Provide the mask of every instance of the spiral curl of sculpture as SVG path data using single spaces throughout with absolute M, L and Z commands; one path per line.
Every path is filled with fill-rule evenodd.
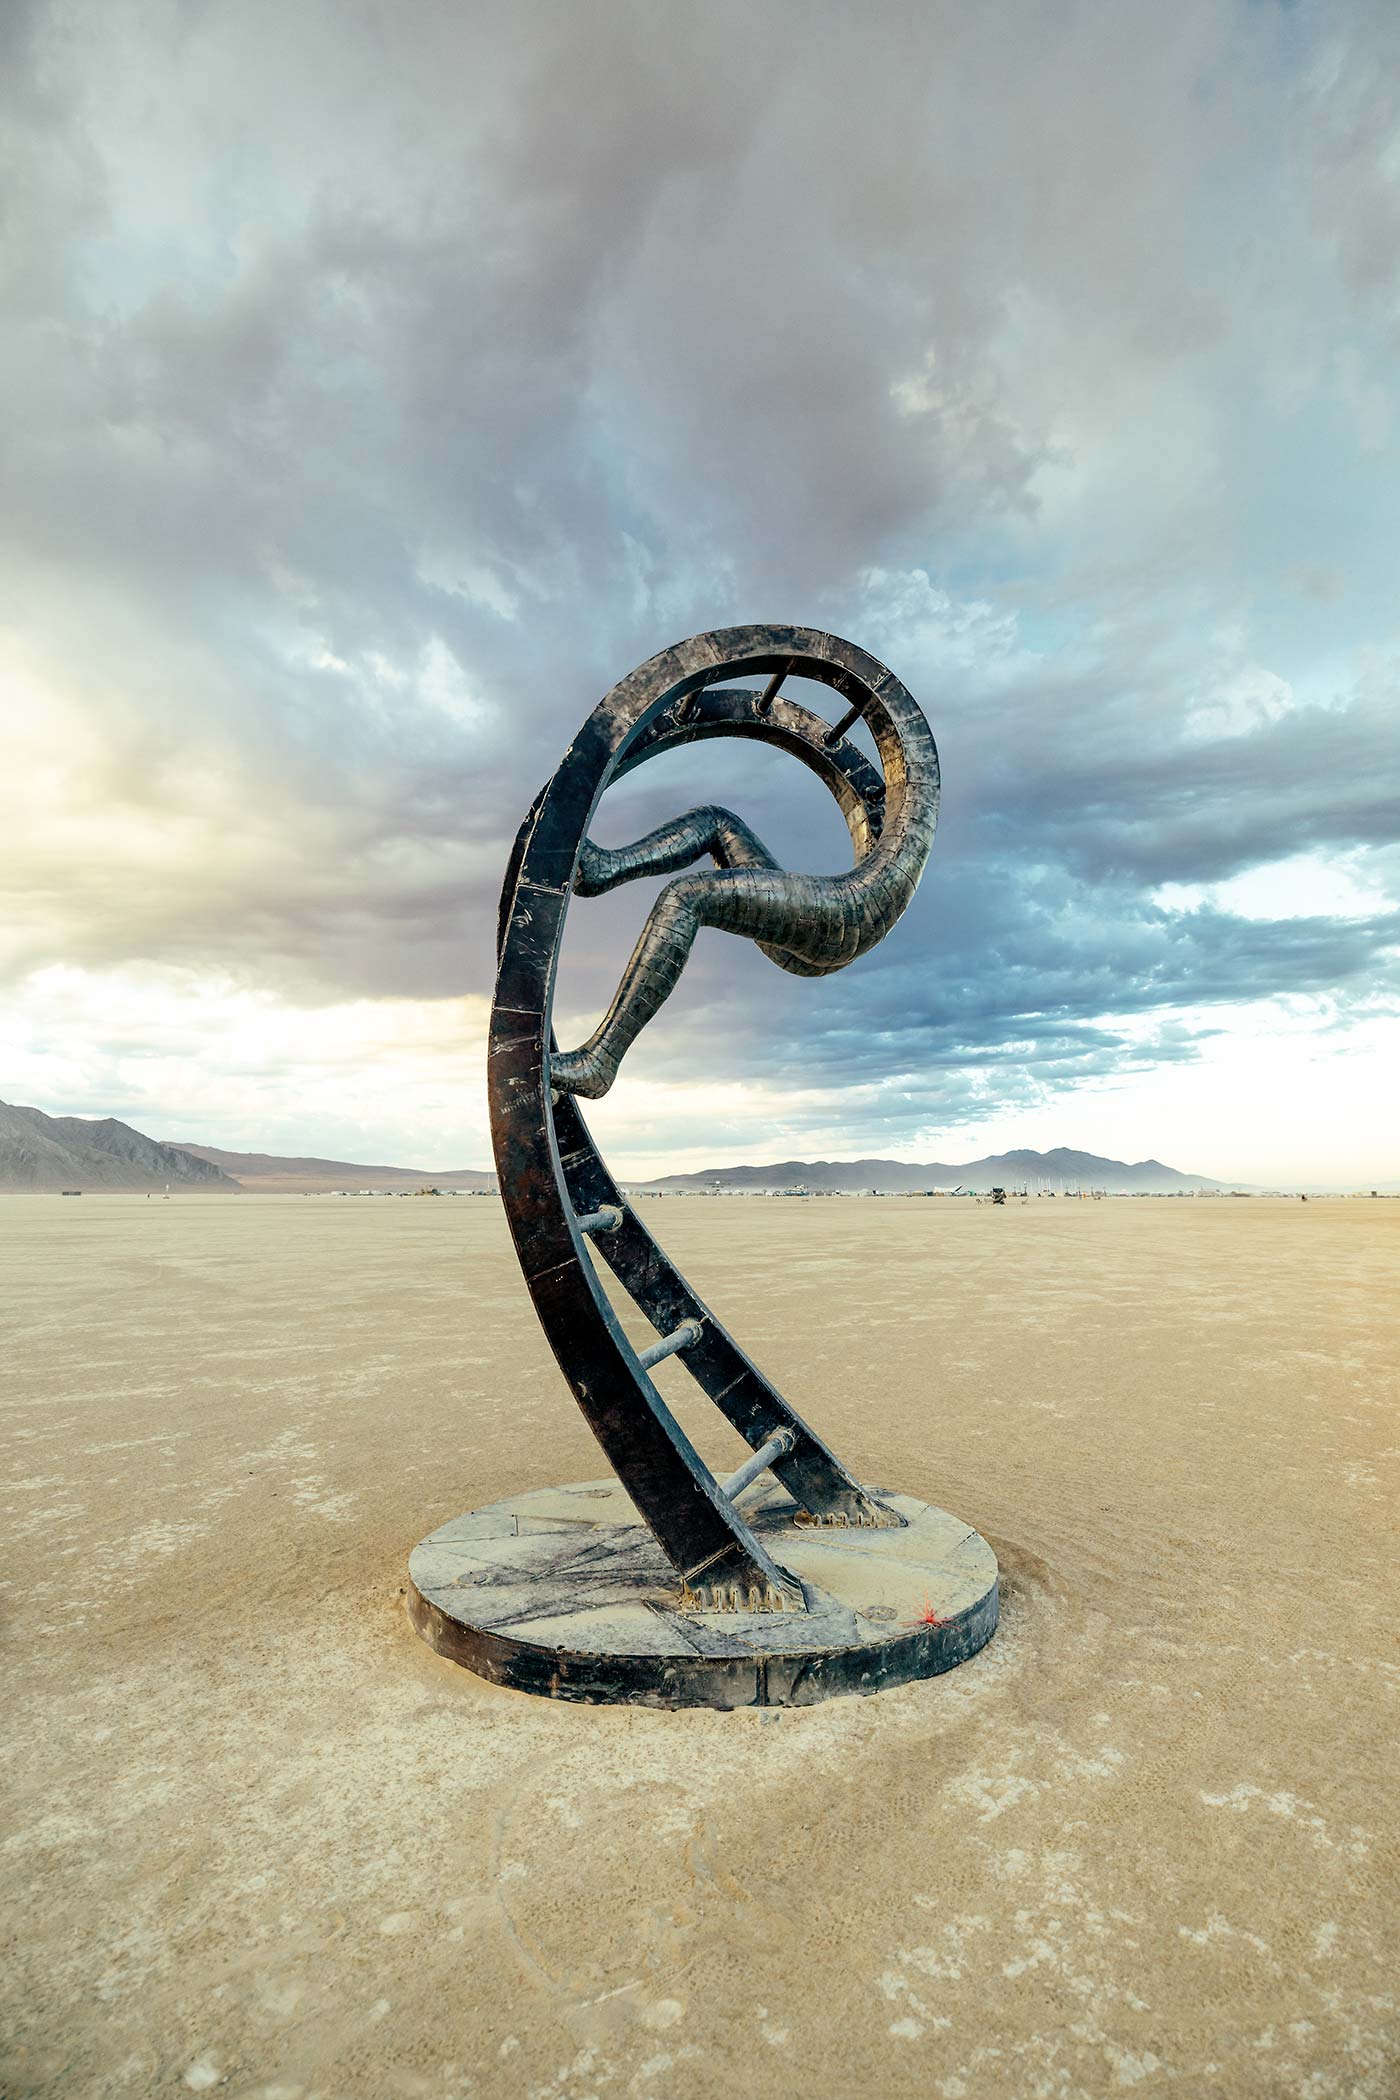
M 885 811 L 879 837 L 871 840 L 868 812 L 846 813 L 858 857 L 852 870 L 830 877 L 786 871 L 743 819 L 720 806 L 699 807 L 664 824 L 629 846 L 611 850 L 584 839 L 572 888 L 580 898 L 601 895 L 633 879 L 674 872 L 708 856 L 715 870 L 680 877 L 656 901 L 603 1020 L 581 1047 L 551 1056 L 551 1084 L 560 1091 L 597 1099 L 609 1092 L 628 1048 L 675 988 L 700 929 L 711 926 L 752 940 L 782 969 L 801 976 L 822 976 L 840 970 L 878 945 L 899 920 L 914 894 L 931 850 L 937 818 L 939 777 L 936 750 L 923 715 L 906 694 L 906 707 L 888 707 Z

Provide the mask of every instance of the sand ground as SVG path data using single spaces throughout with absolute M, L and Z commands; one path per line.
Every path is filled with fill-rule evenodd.
M 679 2100 L 724 2094 L 1075 2100 L 1075 2095 L 1388 2096 L 1398 2093 L 1394 1519 L 1400 1202 L 859 1202 L 665 1201 L 648 1218 L 714 1306 L 859 1472 L 953 1507 L 991 1537 L 1005 1569 L 1003 1629 L 982 1657 L 940 1681 L 782 1716 L 577 1709 L 491 1689 L 430 1654 L 404 1620 L 406 1552 L 447 1516 L 515 1489 L 596 1474 L 599 1458 L 537 1334 L 495 1203 L 483 1200 L 0 1198 L 5 1384 L 4 2018 L 6 2095 L 517 2096 L 525 2100 Z M 706 1408 L 687 1409 L 703 1450 L 727 1466 L 736 1447 Z

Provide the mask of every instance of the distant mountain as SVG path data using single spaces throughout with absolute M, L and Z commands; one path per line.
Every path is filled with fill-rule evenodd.
M 243 1188 L 268 1193 L 316 1193 L 342 1189 L 416 1189 L 422 1187 L 465 1190 L 495 1190 L 495 1174 L 481 1170 L 459 1169 L 438 1172 L 394 1166 L 370 1165 L 311 1157 L 285 1157 L 253 1152 L 237 1152 L 179 1141 L 179 1148 L 229 1175 Z
M 185 1141 L 155 1141 L 120 1121 L 47 1116 L 37 1109 L 0 1104 L 0 1191 L 82 1189 L 152 1190 L 166 1186 L 225 1192 L 318 1193 L 334 1190 L 495 1190 L 495 1175 L 477 1169 L 427 1170 L 326 1159 L 230 1151 Z M 1085 1189 L 1136 1195 L 1212 1191 L 1233 1186 L 1147 1160 L 1131 1164 L 1060 1147 L 1048 1152 L 1017 1150 L 957 1164 L 889 1160 L 801 1161 L 722 1167 L 668 1176 L 637 1186 L 653 1192 L 764 1191 L 796 1188 L 843 1193 L 908 1193 L 930 1189 L 985 1190 L 993 1186 L 1062 1192 Z
M 1155 1160 L 1126 1163 L 1075 1150 L 1058 1148 L 1050 1151 L 1016 1150 L 958 1164 L 870 1159 L 851 1161 L 787 1161 L 773 1164 L 727 1167 L 667 1176 L 644 1185 L 647 1190 L 679 1193 L 712 1190 L 772 1190 L 802 1186 L 814 1191 L 904 1193 L 934 1188 L 985 1190 L 995 1185 L 1061 1192 L 1098 1189 L 1107 1193 L 1154 1194 L 1217 1189 L 1230 1186 L 1200 1175 L 1182 1173 Z
M 27 1192 L 123 1190 L 152 1191 L 170 1186 L 203 1191 L 236 1193 L 240 1184 L 212 1163 L 181 1148 L 163 1144 L 112 1118 L 51 1117 L 34 1108 L 0 1103 L 0 1192 Z

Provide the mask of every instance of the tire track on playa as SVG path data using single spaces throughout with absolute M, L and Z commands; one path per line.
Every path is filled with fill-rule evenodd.
M 504 1847 L 507 1825 L 523 1793 L 533 1788 L 538 1798 L 537 1778 L 554 1759 L 542 1754 L 527 1765 L 492 1818 L 492 1837 L 489 1863 L 492 1899 L 522 1968 L 529 1980 L 543 1987 L 554 2000 L 567 1999 L 570 1995 L 562 1981 L 550 1968 L 541 1951 L 530 1944 L 517 1922 L 505 1894 L 507 1877 Z
M 542 2003 L 532 2019 L 521 2019 L 522 2006 L 509 2000 L 511 2032 L 503 2036 L 496 2051 L 501 2058 L 512 2055 L 541 2018 L 577 2053 L 571 2066 L 557 2072 L 555 2082 L 531 2088 L 542 2095 L 564 2095 L 571 2071 L 586 2078 L 610 2080 L 618 2074 L 618 2062 L 599 2055 L 606 2048 L 627 2055 L 630 2046 L 645 2045 L 683 2013 L 682 2002 L 672 1997 L 650 1998 L 647 1977 L 632 1974 L 620 1983 L 607 1984 L 601 1974 L 592 1986 L 570 1981 L 551 1964 L 545 1949 L 519 1920 L 507 1891 L 512 1880 L 529 1872 L 523 1862 L 506 1856 L 509 1828 L 517 1811 L 523 1811 L 538 1838 L 543 1788 L 551 1775 L 557 1776 L 560 1758 L 553 1750 L 532 1760 L 521 1772 L 492 1821 L 490 1871 L 493 1902 L 516 1967 Z M 569 1949 L 577 1961 L 587 1962 L 594 1946 L 587 1930 L 572 1926 Z M 663 1982 L 668 1991 L 679 1982 L 689 1964 L 667 1970 Z
M 755 1975 L 801 1930 L 801 1917 L 773 1903 L 773 1890 L 760 1893 L 734 1869 L 735 1837 L 705 1805 L 655 1771 L 651 1783 L 617 1785 L 587 1746 L 564 1747 L 521 1770 L 492 1824 L 491 1890 L 513 1964 L 537 2001 L 530 2025 L 555 2026 L 583 2051 L 607 2051 L 613 2063 L 597 2062 L 591 2075 L 611 2074 L 638 2049 L 688 2056 L 694 2051 L 681 2026 L 711 1986 L 699 1980 L 732 1962 Z M 712 1716 L 727 1743 L 715 1746 L 720 1764 L 738 1763 L 765 1796 L 772 1791 L 744 1749 L 759 1725 L 756 1717 Z M 622 1747 L 611 1729 L 599 1748 L 610 1765 Z M 543 1933 L 521 1911 L 532 1901 L 542 1904 Z M 635 1720 L 664 1727 L 674 1716 L 637 1716 Z M 774 1747 L 765 1730 L 764 1753 L 770 1764 Z

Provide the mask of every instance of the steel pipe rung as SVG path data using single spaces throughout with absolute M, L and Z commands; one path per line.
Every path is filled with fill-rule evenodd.
M 792 1428 L 782 1427 L 754 1452 L 736 1471 L 720 1484 L 721 1493 L 731 1502 L 779 1459 L 795 1449 L 798 1440 Z
M 701 1335 L 702 1325 L 699 1320 L 688 1318 L 669 1334 L 638 1352 L 638 1361 L 644 1369 L 649 1369 L 661 1361 L 693 1344 Z

